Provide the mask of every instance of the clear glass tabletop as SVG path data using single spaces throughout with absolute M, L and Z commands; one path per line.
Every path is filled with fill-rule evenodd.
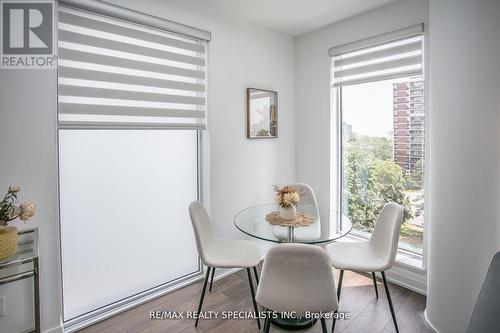
M 348 217 L 337 211 L 331 211 L 329 221 L 320 221 L 319 214 L 316 206 L 312 205 L 303 205 L 297 207 L 297 213 L 306 213 L 314 216 L 314 221 L 311 225 L 304 227 L 285 227 L 273 225 L 265 220 L 266 214 L 280 210 L 277 204 L 268 204 L 256 205 L 242 210 L 234 216 L 234 223 L 237 228 L 244 233 L 255 238 L 272 242 L 290 242 L 314 244 L 328 242 L 341 238 L 350 232 L 352 228 L 352 224 Z

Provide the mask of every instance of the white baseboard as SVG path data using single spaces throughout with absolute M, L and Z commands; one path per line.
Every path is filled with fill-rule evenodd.
M 425 272 L 412 271 L 408 269 L 394 265 L 391 269 L 386 272 L 387 279 L 391 282 L 398 285 L 421 294 L 425 296 L 427 295 L 426 282 L 426 276 Z
M 41 331 L 44 333 L 63 333 L 64 331 L 62 325 L 57 326 L 46 330 Z

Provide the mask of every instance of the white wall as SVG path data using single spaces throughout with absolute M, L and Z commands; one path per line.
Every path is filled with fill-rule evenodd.
M 114 0 L 109 2 L 213 32 L 209 47 L 208 60 L 208 92 L 210 159 L 210 205 L 211 215 L 219 234 L 225 237 L 242 237 L 233 224 L 232 217 L 239 210 L 254 204 L 273 201 L 271 184 L 277 183 L 283 184 L 295 180 L 295 122 L 294 99 L 294 39 L 247 22 L 230 18 L 200 1 L 188 0 L 175 0 L 167 2 L 158 0 L 133 1 L 129 0 Z M 279 91 L 279 138 L 266 140 L 246 140 L 246 87 L 262 88 Z
M 17 221 L 14 225 L 20 228 L 39 226 L 40 252 L 40 261 L 41 319 L 45 330 L 59 326 L 60 302 L 58 244 L 57 184 L 56 149 L 56 103 L 55 70 L 0 70 L 0 195 L 4 196 L 9 184 L 20 184 L 22 188 L 20 194 L 21 200 L 32 199 L 37 202 L 37 211 L 35 217 L 27 224 Z M 20 328 L 28 329 L 32 324 L 32 299 L 30 294 L 26 294 L 26 289 L 31 292 L 32 278 L 12 285 L 0 286 L 0 295 L 6 295 L 6 316 L 0 319 L 0 332 L 19 331 Z
M 500 249 L 500 60 L 500 2 L 493 0 L 468 1 L 464 0 L 431 0 L 430 5 L 430 76 L 432 117 L 430 139 L 432 146 L 430 161 L 432 202 L 429 228 L 428 295 L 426 312 L 429 322 L 441 333 L 452 333 L 465 332 L 477 297 L 493 254 Z
M 300 37 L 296 38 L 296 62 L 295 66 L 296 74 L 296 98 L 297 152 L 296 157 L 297 181 L 308 183 L 315 189 L 316 194 L 321 211 L 321 218 L 326 220 L 330 205 L 330 183 L 336 180 L 330 178 L 330 158 L 335 155 L 335 149 L 330 144 L 330 120 L 336 116 L 330 113 L 330 58 L 328 54 L 328 49 L 335 46 L 403 28 L 420 23 L 428 24 L 428 1 L 412 0 L 394 3 L 344 20 Z
M 211 31 L 213 37 L 209 47 L 208 93 L 210 162 L 209 169 L 210 183 L 210 209 L 217 231 L 221 236 L 235 238 L 243 237 L 233 225 L 232 217 L 239 210 L 253 204 L 272 201 L 273 195 L 270 184 L 275 183 L 283 184 L 295 180 L 294 43 L 294 39 L 243 21 L 227 18 L 200 1 L 169 1 L 149 0 L 143 1 L 117 0 L 113 3 Z M 0 189 L 17 182 L 24 186 L 23 196 L 37 201 L 39 210 L 32 226 L 40 225 L 42 278 L 42 329 L 47 330 L 58 325 L 60 316 L 59 299 L 60 272 L 57 253 L 58 242 L 55 120 L 56 108 L 55 71 L 5 71 L 0 72 L 0 140 L 2 159 L 0 166 Z M 245 90 L 247 86 L 275 90 L 279 92 L 279 138 L 266 140 L 246 140 L 246 99 Z

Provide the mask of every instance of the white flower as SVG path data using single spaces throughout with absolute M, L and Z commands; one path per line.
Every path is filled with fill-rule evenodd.
M 8 191 L 8 192 L 13 193 L 19 192 L 20 190 L 20 186 L 18 185 L 10 185 Z
M 291 193 L 285 193 L 283 196 L 283 202 L 286 206 L 295 205 L 297 202 L 298 204 L 299 197 L 297 193 L 295 192 Z
M 281 204 L 282 198 L 280 194 L 277 194 L 275 197 L 275 201 L 277 204 Z
M 30 200 L 23 203 L 20 206 L 21 211 L 19 217 L 22 221 L 27 221 L 32 217 L 34 216 L 36 209 L 36 205 L 34 201 Z

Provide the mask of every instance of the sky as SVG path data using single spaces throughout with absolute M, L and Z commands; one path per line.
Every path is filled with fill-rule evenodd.
M 343 122 L 352 126 L 352 131 L 358 134 L 365 135 L 386 137 L 389 131 L 392 131 L 393 125 L 393 89 L 392 84 L 396 82 L 407 81 L 406 79 L 379 81 L 342 87 Z

